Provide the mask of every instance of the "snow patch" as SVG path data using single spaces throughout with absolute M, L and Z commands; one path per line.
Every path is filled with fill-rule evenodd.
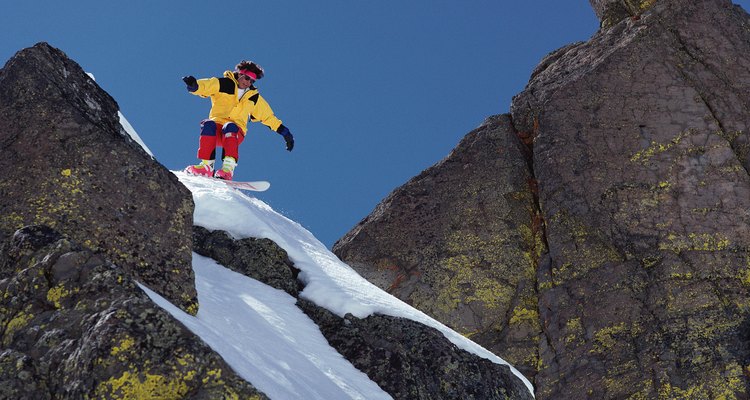
M 361 319 L 375 313 L 411 319 L 439 330 L 447 339 L 460 348 L 496 363 L 509 366 L 513 373 L 521 379 L 533 395 L 533 386 L 524 376 L 506 361 L 418 310 L 380 289 L 360 276 L 349 266 L 341 261 L 308 231 L 299 224 L 274 211 L 270 206 L 260 200 L 228 187 L 224 183 L 172 171 L 191 190 L 195 203 L 194 224 L 212 230 L 223 230 L 238 239 L 251 237 L 271 239 L 286 251 L 296 267 L 301 270 L 299 277 L 305 284 L 302 297 L 342 317 L 349 313 Z
M 236 373 L 273 399 L 368 399 L 392 399 L 389 395 L 330 346 L 315 323 L 296 306 L 296 299 L 285 292 L 271 287 L 221 266 L 213 260 L 193 253 L 193 266 L 200 307 L 198 314 L 194 317 L 184 312 L 159 295 L 139 283 L 152 300 L 175 317 L 201 338 L 228 363 Z

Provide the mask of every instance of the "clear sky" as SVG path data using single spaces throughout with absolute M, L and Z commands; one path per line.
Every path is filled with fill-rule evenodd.
M 199 121 L 207 116 L 211 101 L 187 94 L 181 76 L 216 77 L 245 58 L 264 66 L 267 75 L 256 84 L 277 115 L 296 137 L 294 152 L 286 152 L 282 138 L 261 124 L 251 124 L 241 150 L 235 180 L 270 180 L 271 190 L 256 195 L 280 212 L 302 224 L 329 247 L 364 217 L 390 192 L 447 155 L 458 142 L 488 116 L 508 112 L 512 96 L 523 90 L 535 65 L 548 53 L 571 42 L 587 40 L 598 29 L 598 22 L 587 0 L 564 1 L 434 0 L 328 1 L 286 0 L 219 3 L 193 0 L 177 1 L 132 0 L 127 2 L 38 0 L 6 2 L 0 15 L 4 33 L 0 46 L 0 58 L 3 64 L 17 51 L 45 40 L 95 75 L 99 85 L 116 99 L 121 110 L 161 163 L 174 171 L 196 161 Z M 747 10 L 750 0 L 735 1 Z

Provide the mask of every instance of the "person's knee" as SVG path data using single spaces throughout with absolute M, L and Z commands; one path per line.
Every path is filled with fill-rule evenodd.
M 235 137 L 239 134 L 240 130 L 239 126 L 232 122 L 228 122 L 223 125 L 222 130 L 224 137 Z
M 201 123 L 201 133 L 199 133 L 203 136 L 216 136 L 216 132 L 217 126 L 215 122 L 211 120 L 206 120 Z

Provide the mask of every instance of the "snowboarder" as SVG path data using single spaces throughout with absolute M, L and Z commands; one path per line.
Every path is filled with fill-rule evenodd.
M 239 158 L 238 149 L 246 134 L 248 117 L 253 122 L 261 122 L 283 137 L 288 151 L 293 151 L 294 139 L 290 131 L 274 114 L 270 106 L 260 94 L 253 84 L 264 76 L 264 70 L 253 61 L 241 61 L 234 70 L 224 72 L 223 78 L 196 79 L 192 76 L 182 77 L 189 92 L 200 97 L 210 97 L 212 104 L 208 119 L 201 121 L 201 127 L 198 152 L 199 164 L 189 166 L 184 170 L 189 174 L 231 180 Z M 216 147 L 222 147 L 222 167 L 214 172 Z

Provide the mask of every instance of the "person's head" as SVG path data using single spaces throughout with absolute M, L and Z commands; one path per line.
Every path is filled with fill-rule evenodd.
M 237 79 L 240 88 L 244 89 L 254 84 L 257 80 L 262 78 L 264 74 L 264 69 L 257 64 L 251 61 L 244 60 L 236 65 L 234 74 Z

